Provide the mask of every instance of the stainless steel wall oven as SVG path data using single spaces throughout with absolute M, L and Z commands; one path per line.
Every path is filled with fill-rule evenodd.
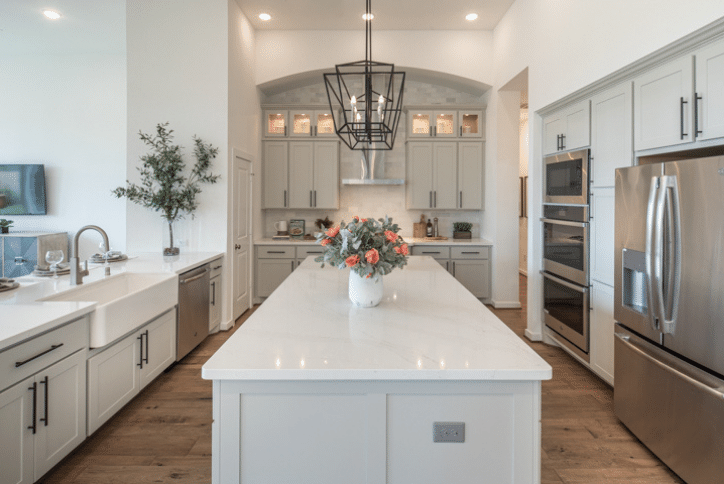
M 588 362 L 589 344 L 589 224 L 588 206 L 550 205 L 543 205 L 543 263 L 544 321 L 546 325 L 560 336 L 559 340 L 579 356 Z

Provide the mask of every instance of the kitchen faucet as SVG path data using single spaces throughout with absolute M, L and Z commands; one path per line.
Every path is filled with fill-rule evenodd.
M 104 246 L 106 251 L 110 251 L 110 246 L 107 234 L 102 228 L 94 225 L 88 225 L 81 228 L 76 234 L 74 238 L 72 252 L 73 257 L 70 260 L 70 272 L 71 285 L 76 285 L 83 284 L 83 277 L 89 274 L 88 267 L 88 260 L 84 261 L 84 269 L 80 270 L 79 251 L 79 237 L 85 230 L 92 229 L 97 231 L 103 236 Z M 110 267 L 106 266 L 105 271 L 106 275 L 110 275 Z

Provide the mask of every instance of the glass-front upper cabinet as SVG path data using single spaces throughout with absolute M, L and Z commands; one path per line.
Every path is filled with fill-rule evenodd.
M 457 111 L 426 111 L 410 110 L 408 113 L 408 137 L 457 137 L 457 133 L 456 129 L 457 123 Z
M 329 110 L 296 110 L 290 112 L 290 118 L 291 130 L 289 135 L 295 137 L 325 137 L 336 136 L 335 128 L 333 118 Z
M 288 133 L 288 121 L 289 113 L 285 110 L 266 110 L 264 113 L 264 118 L 265 122 L 263 135 L 266 137 L 285 137 Z
M 459 136 L 463 137 L 480 138 L 484 137 L 485 126 L 483 114 L 483 111 L 458 111 L 459 125 Z

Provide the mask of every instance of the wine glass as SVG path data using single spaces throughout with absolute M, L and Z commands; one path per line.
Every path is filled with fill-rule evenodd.
M 58 264 L 64 259 L 64 254 L 62 250 L 50 250 L 46 252 L 45 259 L 47 263 L 51 264 L 50 268 L 54 273 L 54 278 L 58 278 L 57 269 L 58 271 Z

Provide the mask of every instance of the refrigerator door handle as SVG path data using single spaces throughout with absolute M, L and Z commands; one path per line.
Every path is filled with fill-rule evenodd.
M 646 228 L 645 267 L 647 300 L 649 321 L 651 326 L 655 331 L 659 331 L 656 302 L 658 299 L 656 291 L 660 287 L 660 283 L 655 274 L 655 260 L 656 252 L 655 247 L 657 227 L 656 206 L 656 201 L 660 183 L 659 177 L 652 177 L 650 191 L 647 205 Z
M 724 389 L 720 388 L 714 388 L 707 384 L 669 365 L 652 355 L 644 348 L 642 348 L 632 342 L 630 336 L 615 331 L 615 337 L 618 339 L 631 350 L 635 352 L 663 370 L 674 375 L 679 378 L 684 380 L 703 391 L 721 400 L 724 400 Z
M 662 223 L 664 214 L 666 215 L 666 228 L 667 252 L 668 256 L 664 262 L 663 269 L 666 273 L 667 289 L 665 299 L 663 295 L 661 290 L 661 316 L 664 333 L 674 334 L 678 309 L 681 286 L 681 239 L 680 206 L 677 178 L 676 176 L 662 176 L 658 204 Z M 661 242 L 663 250 L 663 236 Z

